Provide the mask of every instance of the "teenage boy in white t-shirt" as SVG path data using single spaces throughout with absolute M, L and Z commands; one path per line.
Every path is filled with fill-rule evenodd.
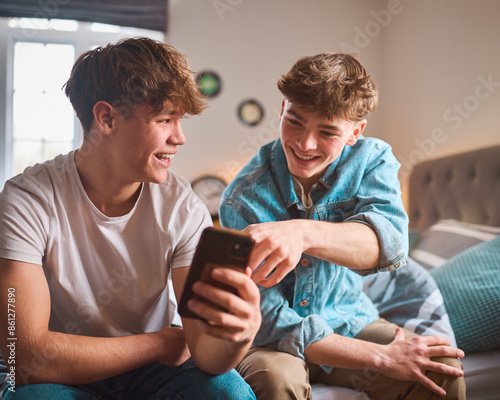
M 12 369 L 3 399 L 104 398 L 170 398 L 170 394 L 184 398 L 225 399 L 255 399 L 251 389 L 233 369 L 247 352 L 260 325 L 259 291 L 248 275 L 226 269 L 216 269 L 212 277 L 235 288 L 240 296 L 197 282 L 194 291 L 229 310 L 223 312 L 196 301 L 190 302 L 190 308 L 207 321 L 183 319 L 183 328 L 172 326 L 175 307 L 169 296 L 170 275 L 176 295 L 180 293 L 201 231 L 211 223 L 208 211 L 192 191 L 188 182 L 169 170 L 173 157 L 185 140 L 181 125 L 182 116 L 199 114 L 204 107 L 185 57 L 170 46 L 144 38 L 136 38 L 88 51 L 76 61 L 65 90 L 84 129 L 84 141 L 79 149 L 28 169 L 7 182 L 0 198 L 0 347 L 6 361 L 13 355 Z M 15 326 L 9 323 L 8 312 L 15 310 Z M 15 332 L 16 341 L 11 340 L 10 332 Z

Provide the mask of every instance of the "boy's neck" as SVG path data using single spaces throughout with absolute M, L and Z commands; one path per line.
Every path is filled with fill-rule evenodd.
M 131 211 L 135 205 L 140 193 L 142 186 L 140 182 L 122 185 L 112 171 L 106 164 L 105 157 L 98 156 L 94 150 L 82 156 L 78 149 L 75 155 L 75 163 L 83 187 L 87 195 L 96 208 L 105 215 L 109 217 L 115 217 L 125 215 Z

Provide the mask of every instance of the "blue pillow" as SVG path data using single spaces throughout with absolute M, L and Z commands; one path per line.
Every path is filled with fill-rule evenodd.
M 451 258 L 443 265 L 430 271 L 437 283 L 442 293 L 451 324 L 454 331 L 458 347 L 469 353 L 478 352 L 500 347 L 500 237 L 474 246 Z

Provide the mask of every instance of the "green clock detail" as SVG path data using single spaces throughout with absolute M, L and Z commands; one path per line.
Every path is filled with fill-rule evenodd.
M 204 175 L 191 182 L 192 189 L 207 207 L 213 219 L 218 218 L 220 201 L 224 190 L 227 186 L 226 182 L 222 179 L 213 175 Z

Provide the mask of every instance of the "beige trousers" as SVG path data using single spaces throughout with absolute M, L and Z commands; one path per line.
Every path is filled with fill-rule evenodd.
M 238 371 L 253 389 L 258 400 L 273 400 L 304 399 L 311 400 L 311 384 L 318 383 L 334 386 L 342 386 L 365 392 L 374 400 L 390 400 L 394 399 L 419 400 L 435 400 L 444 398 L 434 394 L 419 383 L 398 381 L 385 376 L 375 371 L 363 370 L 352 370 L 336 368 L 329 374 L 323 371 L 318 365 L 312 364 L 292 355 L 266 348 L 253 347 L 237 368 Z M 356 338 L 382 344 L 388 344 L 393 340 L 397 326 L 383 319 L 379 319 L 365 328 Z M 426 372 L 427 376 L 446 390 L 447 395 L 444 399 L 456 399 L 465 400 L 465 381 L 463 377 L 457 378 L 432 372 Z M 447 357 L 441 357 L 436 360 L 463 370 L 462 365 L 458 359 Z M 405 330 L 406 338 L 417 336 L 413 333 Z

